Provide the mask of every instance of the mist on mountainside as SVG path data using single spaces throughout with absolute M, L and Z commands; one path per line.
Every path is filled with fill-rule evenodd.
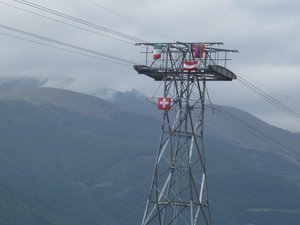
M 135 224 L 140 223 L 148 194 L 151 176 L 161 128 L 161 112 L 156 112 L 156 106 L 148 103 L 143 96 L 134 92 L 123 93 L 119 92 L 109 101 L 85 94 L 59 89 L 27 85 L 6 86 L 4 81 L 0 86 L 0 147 L 0 199 L 0 225 L 37 224 L 56 225 L 67 224 L 84 225 L 117 224 Z M 257 133 L 251 132 L 241 125 L 230 120 L 218 112 L 206 114 L 205 127 L 205 147 L 211 210 L 214 224 L 227 225 L 231 224 L 280 225 L 295 225 L 300 219 L 299 207 L 300 203 L 300 193 L 299 136 L 268 124 L 243 111 L 229 107 L 220 107 L 245 123 Z M 153 108 L 153 114 L 149 115 L 143 111 L 144 104 Z M 139 106 L 132 110 L 130 104 Z

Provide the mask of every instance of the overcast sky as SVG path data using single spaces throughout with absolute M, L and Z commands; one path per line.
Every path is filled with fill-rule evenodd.
M 203 41 L 221 41 L 225 43 L 225 48 L 238 49 L 240 53 L 232 55 L 232 61 L 228 64 L 231 70 L 243 77 L 296 111 L 300 113 L 300 85 L 300 0 L 159 0 L 53 0 L 49 1 L 39 0 L 27 0 L 29 1 L 119 32 L 152 42 L 167 42 L 176 40 L 184 42 Z M 87 93 L 92 93 L 102 88 L 106 87 L 122 91 L 136 89 L 150 96 L 155 92 L 158 84 L 149 78 L 139 75 L 129 66 L 115 64 L 102 60 L 95 59 L 13 38 L 5 35 L 12 35 L 41 42 L 35 39 L 0 28 L 0 77 L 33 77 L 48 79 L 48 86 L 64 88 Z M 0 24 L 12 27 L 68 43 L 136 62 L 141 63 L 143 58 L 140 48 L 57 22 L 44 17 L 45 16 L 101 33 L 103 32 L 67 20 L 30 7 L 13 0 L 0 0 Z M 208 87 L 213 102 L 217 104 L 228 105 L 245 110 L 276 126 L 293 131 L 300 132 L 300 122 L 286 115 L 248 90 L 237 81 L 210 83 Z M 28 10 L 42 15 L 42 16 L 31 14 Z

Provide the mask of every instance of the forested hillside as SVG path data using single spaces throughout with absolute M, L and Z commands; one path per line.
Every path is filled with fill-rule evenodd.
M 160 132 L 160 122 L 156 116 L 152 117 L 140 112 L 130 112 L 114 102 L 108 102 L 98 98 L 70 91 L 48 88 L 35 88 L 26 86 L 13 91 L 1 90 L 0 103 L 0 224 L 7 225 L 31 224 L 60 225 L 139 224 L 141 220 L 149 188 L 151 174 Z M 296 225 L 300 219 L 300 182 L 299 149 L 300 141 L 297 135 L 271 126 L 242 111 L 225 107 L 224 109 L 241 118 L 286 145 L 286 149 L 279 148 L 277 143 L 273 144 L 265 142 L 236 124 L 232 123 L 218 114 L 207 115 L 205 141 L 208 170 L 209 191 L 214 225 L 236 224 L 275 225 Z

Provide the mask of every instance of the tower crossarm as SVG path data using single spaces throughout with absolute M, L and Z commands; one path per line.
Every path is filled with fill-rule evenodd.
M 229 53 L 236 53 L 239 51 L 216 47 L 215 46 L 223 45 L 223 42 L 196 42 L 190 43 L 175 42 L 173 43 L 139 43 L 135 44 L 146 48 L 145 56 L 145 64 L 135 65 L 134 68 L 139 74 L 143 74 L 152 78 L 157 81 L 165 80 L 184 79 L 182 80 L 193 79 L 196 75 L 199 80 L 216 81 L 214 80 L 230 81 L 237 78 L 235 74 L 226 67 L 229 60 L 232 60 L 228 56 Z M 151 53 L 153 57 L 150 57 Z

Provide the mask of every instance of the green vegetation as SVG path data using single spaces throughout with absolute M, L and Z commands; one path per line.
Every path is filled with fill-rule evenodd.
M 99 99 L 92 97 L 54 89 L 47 89 L 46 94 L 38 90 L 23 93 L 22 97 L 0 98 L 0 225 L 70 225 L 131 225 L 140 223 L 148 192 L 152 167 L 159 136 L 160 121 L 152 117 L 140 114 L 129 113 Z M 261 225 L 296 225 L 300 219 L 300 188 L 299 183 L 300 166 L 292 162 L 282 154 L 265 146 L 250 148 L 251 136 L 241 138 L 245 145 L 235 143 L 230 140 L 228 131 L 214 130 L 211 125 L 208 129 L 206 143 L 207 162 L 209 175 L 209 189 L 214 225 L 248 224 Z M 85 104 L 85 111 L 76 108 L 76 104 L 81 105 Z M 231 126 L 232 132 L 239 129 Z M 226 122 L 218 121 L 217 123 L 226 124 Z M 221 125 L 218 129 L 224 129 Z

